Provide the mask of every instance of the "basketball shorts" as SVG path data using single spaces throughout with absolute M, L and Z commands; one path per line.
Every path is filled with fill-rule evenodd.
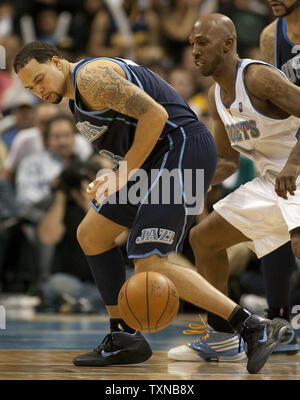
M 97 207 L 94 200 L 91 205 L 96 211 L 110 220 L 129 228 L 129 234 L 127 244 L 127 253 L 129 258 L 143 258 L 155 254 L 162 256 L 166 256 L 171 253 L 181 251 L 186 235 L 195 222 L 196 217 L 201 211 L 205 194 L 209 186 L 215 171 L 217 160 L 217 153 L 213 137 L 202 122 L 196 122 L 188 126 L 178 128 L 166 137 L 159 140 L 144 164 L 135 176 L 118 192 L 112 201 L 113 195 L 109 197 Z
M 241 186 L 223 199 L 214 204 L 214 210 L 251 240 L 245 244 L 260 258 L 274 250 L 290 240 L 290 236 L 289 231 L 300 226 L 300 180 L 297 181 L 297 189 L 294 196 L 288 194 L 288 199 L 286 200 L 278 196 L 275 191 L 275 178 L 268 174 L 255 178 L 255 179 Z

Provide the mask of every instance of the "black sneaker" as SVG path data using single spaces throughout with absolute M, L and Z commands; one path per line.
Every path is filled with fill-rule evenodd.
M 249 373 L 257 373 L 264 365 L 270 355 L 285 334 L 288 328 L 287 323 L 282 320 L 271 320 L 259 317 L 255 315 L 251 315 L 244 321 L 244 325 L 241 334 L 247 345 L 246 353 L 248 358 L 247 369 Z
M 101 366 L 125 364 L 131 364 L 142 363 L 151 357 L 152 351 L 148 343 L 140 332 L 129 333 L 122 331 L 117 331 L 109 334 L 105 337 L 100 345 L 96 349 L 91 352 L 80 355 L 74 358 L 73 363 L 77 366 Z

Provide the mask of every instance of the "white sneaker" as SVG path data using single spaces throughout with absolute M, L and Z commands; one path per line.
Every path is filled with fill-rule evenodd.
M 187 344 L 175 347 L 169 350 L 168 354 L 168 358 L 179 361 L 224 361 L 228 362 L 235 361 L 239 361 L 246 358 L 245 347 L 244 341 L 239 335 L 214 331 L 208 324 L 207 326 L 200 316 L 202 322 L 201 324 L 193 323 L 189 324 L 190 330 L 184 330 L 183 334 L 191 334 L 198 335 L 198 338 L 193 340 Z

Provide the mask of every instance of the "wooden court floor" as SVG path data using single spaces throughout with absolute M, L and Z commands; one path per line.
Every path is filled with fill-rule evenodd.
M 7 325 L 5 330 L 0 331 L 0 381 L 26 380 L 135 380 L 201 381 L 208 380 L 300 380 L 300 353 L 292 356 L 280 355 L 272 355 L 259 374 L 253 375 L 248 373 L 246 369 L 246 360 L 237 363 L 197 362 L 181 362 L 169 360 L 167 356 L 167 350 L 172 347 L 186 342 L 192 338 L 181 333 L 189 321 L 197 322 L 197 315 L 179 315 L 171 325 L 162 331 L 152 334 L 145 334 L 153 349 L 153 356 L 146 362 L 141 364 L 103 367 L 75 367 L 72 362 L 73 357 L 97 346 L 100 340 L 107 332 L 107 324 L 106 317 L 92 316 L 51 316 L 36 316 L 28 320 L 17 320 L 7 321 Z
M 0 350 L 0 380 L 156 380 L 240 380 L 300 380 L 299 356 L 271 356 L 269 360 L 260 373 L 255 375 L 246 372 L 246 362 L 232 363 L 200 362 L 178 362 L 167 359 L 167 352 L 155 351 L 150 360 L 142 364 L 104 367 L 75 367 L 72 363 L 73 357 L 81 352 L 69 350 Z

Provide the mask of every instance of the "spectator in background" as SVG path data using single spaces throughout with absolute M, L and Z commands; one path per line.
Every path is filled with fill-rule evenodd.
M 46 123 L 49 119 L 59 112 L 58 106 L 47 103 L 41 103 L 36 107 L 35 114 L 35 122 L 33 127 L 21 130 L 15 139 L 7 155 L 5 162 L 5 169 L 3 173 L 6 178 L 12 182 L 14 182 L 15 175 L 20 163 L 21 163 L 22 159 L 29 155 L 43 150 L 43 140 L 42 138 Z
M 12 125 L 3 129 L 0 128 L 1 135 L 3 143 L 6 145 L 7 149 L 10 149 L 15 138 L 20 131 L 24 129 L 31 128 L 34 124 L 34 107 L 37 101 L 30 93 L 26 92 L 23 95 L 18 97 L 15 102 L 11 107 L 11 111 L 14 118 L 12 120 Z M 5 121 L 1 121 L 1 126 L 5 125 Z
M 74 19 L 71 34 L 75 42 L 80 44 L 79 46 L 81 51 L 86 52 L 88 56 L 97 57 L 105 55 L 107 57 L 128 57 L 130 52 L 130 58 L 136 58 L 136 53 L 140 47 L 151 46 L 156 46 L 160 44 L 160 37 L 159 20 L 156 14 L 146 2 L 142 7 L 142 3 L 135 0 L 123 0 L 122 5 L 124 15 L 127 20 L 130 36 L 128 40 L 122 36 L 112 8 L 108 7 L 108 3 L 102 0 L 85 0 L 83 4 L 84 12 L 77 15 Z M 86 26 L 86 20 L 89 20 L 89 28 L 85 32 L 85 40 L 82 36 L 82 31 L 78 30 L 79 26 Z
M 51 5 L 52 1 L 48 2 L 50 3 L 43 2 L 34 8 L 34 12 L 27 12 L 20 16 L 19 26 L 22 39 L 24 43 L 36 40 L 48 42 L 68 51 L 73 50 L 74 44 L 69 34 L 71 24 L 72 16 L 71 12 L 67 11 L 60 11 L 61 7 L 55 7 Z M 35 2 L 34 1 L 32 7 L 33 7 Z
M 133 45 L 133 54 L 136 58 L 136 53 L 140 47 L 148 48 L 148 46 L 160 46 L 161 37 L 160 36 L 160 31 L 159 18 L 156 12 L 152 8 L 149 1 L 127 0 L 123 0 L 122 5 L 128 19 L 132 35 Z M 110 31 L 111 45 L 122 46 L 123 40 L 118 31 L 115 21 L 111 21 Z
M 77 158 L 74 153 L 76 128 L 71 117 L 67 115 L 56 115 L 48 121 L 44 134 L 44 139 L 45 151 L 29 155 L 22 160 L 18 169 L 16 177 L 16 194 L 19 204 L 24 207 L 38 202 L 51 193 L 51 185 L 65 167 L 73 160 Z
M 238 52 L 241 57 L 245 57 L 248 51 L 254 47 L 259 47 L 260 34 L 264 27 L 271 21 L 269 9 L 265 3 L 258 0 L 235 0 L 231 1 L 219 1 L 219 12 L 224 13 L 233 20 L 236 27 L 238 40 Z
M 119 51 L 111 47 L 107 41 L 107 33 L 110 17 L 106 6 L 104 0 L 82 0 L 82 8 L 73 17 L 70 29 L 70 35 L 76 47 L 76 51 L 78 55 L 87 54 L 93 56 L 96 54 L 98 56 L 104 55 L 108 57 L 111 56 L 120 55 Z
M 161 16 L 161 23 L 163 44 L 168 53 L 171 58 L 174 65 L 180 64 L 183 50 L 188 43 L 188 38 L 194 23 L 200 14 L 200 7 L 203 0 L 170 0 L 168 8 L 165 9 Z
M 32 128 L 30 128 L 20 131 L 12 145 L 5 161 L 4 176 L 12 182 L 14 182 L 15 174 L 23 158 L 31 154 L 40 152 L 44 150 L 44 134 L 47 122 L 55 115 L 65 110 L 65 103 L 62 105 L 55 105 L 50 103 L 42 102 L 36 107 L 35 124 Z M 77 133 L 75 135 L 75 142 L 74 153 L 82 160 L 87 159 L 92 154 L 93 150 L 91 145 L 81 134 Z
M 12 4 L 8 1 L 2 1 L 0 5 L 0 37 L 5 37 L 12 34 L 14 29 L 14 23 L 16 14 L 15 9 Z
M 58 19 L 58 13 L 56 9 L 52 7 L 42 7 L 36 15 L 35 24 L 36 29 L 37 33 L 37 40 L 44 41 L 48 42 L 54 45 L 57 45 L 55 35 Z

